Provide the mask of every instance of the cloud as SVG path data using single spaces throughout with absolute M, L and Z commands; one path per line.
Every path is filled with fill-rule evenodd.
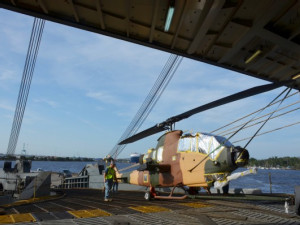
M 90 127 L 91 127 L 96 130 L 101 131 L 102 131 L 100 127 L 99 129 L 99 127 L 95 125 L 95 123 L 85 119 L 79 118 L 79 122 L 80 121 L 85 124 L 89 126 Z
M 41 99 L 35 99 L 34 102 L 39 103 L 44 103 L 48 105 L 53 108 L 57 108 L 59 104 L 57 102 L 43 98 L 39 98 Z
M 14 112 L 15 110 L 15 108 L 9 104 L 1 102 L 0 103 L 0 108 L 8 111 Z
M 110 104 L 117 105 L 121 104 L 121 101 L 114 96 L 108 93 L 104 92 L 96 91 L 97 92 L 89 91 L 91 92 L 87 92 L 86 95 L 87 97 L 101 101 L 101 102 Z
M 14 71 L 10 70 L 0 70 L 0 81 L 3 81 L 1 82 L 8 80 L 15 80 L 16 78 L 16 73 Z
M 97 106 L 96 109 L 98 111 L 103 111 L 105 108 L 102 106 Z
M 2 90 L 7 90 L 11 92 L 15 87 L 19 87 L 19 85 L 21 81 L 21 73 L 22 72 L 18 71 L 18 66 L 17 66 L 10 62 L 6 62 L 10 60 L 10 59 L 1 60 L 1 55 L 0 58 L 0 66 L 0 86 Z M 4 66 L 10 69 L 3 68 L 5 67 L 3 66 L 1 66 L 1 64 L 6 65 Z
M 1 43 L 5 43 L 5 45 L 0 45 L 0 51 L 3 47 L 3 49 L 9 48 L 12 52 L 18 53 L 25 54 L 28 47 L 30 36 L 31 30 L 33 23 L 33 17 L 29 16 L 27 16 L 9 11 L 8 10 L 0 9 L 1 14 L 3 19 L 4 18 L 13 18 L 11 19 L 4 19 L 0 20 L 0 34 L 1 32 L 0 39 Z

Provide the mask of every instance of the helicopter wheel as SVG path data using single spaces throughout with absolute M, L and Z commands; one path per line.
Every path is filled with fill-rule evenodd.
M 150 192 L 148 191 L 147 191 L 144 196 L 144 198 L 148 201 L 150 201 L 152 197 Z

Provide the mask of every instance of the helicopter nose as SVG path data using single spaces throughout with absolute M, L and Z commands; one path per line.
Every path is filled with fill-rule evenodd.
M 233 153 L 233 157 L 235 165 L 239 167 L 242 167 L 247 165 L 249 160 L 249 152 L 245 149 L 240 147 L 240 146 L 236 146 Z

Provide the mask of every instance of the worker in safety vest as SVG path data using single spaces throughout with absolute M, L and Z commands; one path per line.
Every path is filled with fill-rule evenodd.
M 111 191 L 113 183 L 113 181 L 117 182 L 115 168 L 114 170 L 115 165 L 114 161 L 111 161 L 110 166 L 106 168 L 105 172 L 104 173 L 105 192 L 105 196 L 104 201 L 112 201 L 111 196 Z

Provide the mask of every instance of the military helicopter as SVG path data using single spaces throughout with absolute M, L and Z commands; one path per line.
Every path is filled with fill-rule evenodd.
M 198 191 L 201 187 L 205 189 L 210 193 L 209 188 L 216 184 L 223 183 L 223 187 L 227 185 L 229 180 L 233 177 L 231 173 L 239 167 L 243 167 L 248 164 L 249 154 L 247 150 L 238 146 L 234 146 L 224 137 L 206 133 L 183 134 L 182 130 L 173 130 L 175 122 L 185 119 L 195 114 L 235 101 L 269 91 L 284 85 L 289 86 L 295 81 L 283 81 L 254 87 L 220 99 L 198 107 L 168 119 L 163 122 L 130 137 L 120 142 L 119 144 L 128 144 L 162 131 L 169 130 L 159 138 L 156 147 L 148 150 L 147 154 L 141 155 L 139 168 L 131 172 L 125 173 L 117 173 L 117 178 L 123 182 L 136 185 L 145 186 L 151 188 L 145 194 L 145 199 L 149 200 L 153 198 L 158 199 L 184 199 L 186 195 L 179 197 L 174 197 L 173 194 L 175 187 L 189 187 L 189 191 Z M 155 189 L 159 187 L 173 187 L 169 196 L 160 196 Z

